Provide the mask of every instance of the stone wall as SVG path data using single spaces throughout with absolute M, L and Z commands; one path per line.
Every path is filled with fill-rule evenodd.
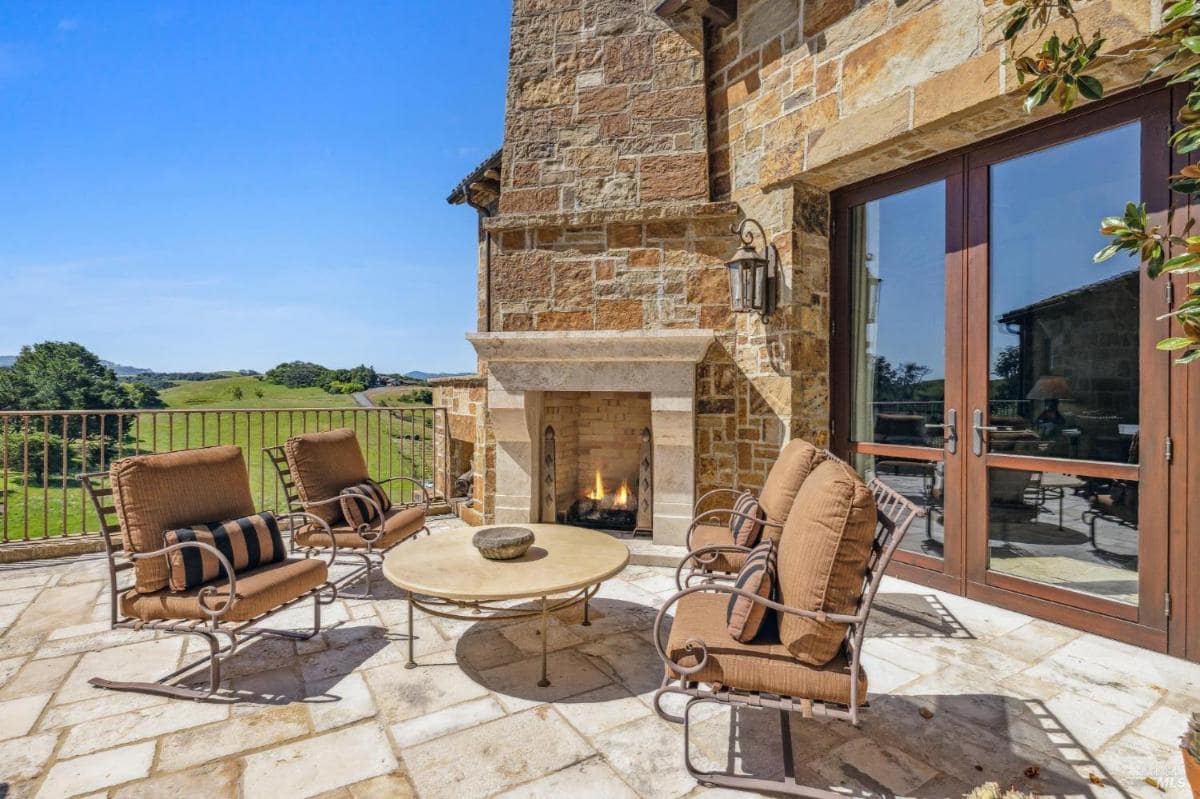
M 703 59 L 699 24 L 675 31 L 653 14 L 654 0 L 514 0 L 504 148 L 501 214 L 607 208 L 707 198 L 706 146 Z
M 475 472 L 471 494 L 474 500 L 464 518 L 470 517 L 473 522 L 481 522 L 486 512 L 489 464 L 494 469 L 494 455 L 489 457 L 486 444 L 488 440 L 486 421 L 486 379 L 478 376 L 438 378 L 432 381 L 433 406 L 446 408 L 445 422 L 439 414 L 435 419 L 435 440 L 441 441 L 445 435 L 448 440 L 448 454 L 438 447 L 434 475 L 437 492 L 449 499 L 453 498 L 454 480 L 469 467 Z
M 492 331 L 712 328 L 718 339 L 696 372 L 697 494 L 722 486 L 759 487 L 783 440 L 801 436 L 823 446 L 830 444 L 830 191 L 1028 123 L 999 33 L 990 23 L 1003 6 L 981 0 L 738 0 L 736 22 L 717 29 L 686 13 L 663 22 L 653 12 L 658 0 L 515 0 L 499 215 L 483 221 L 492 238 Z M 736 245 L 727 228 L 742 215 L 757 218 L 778 252 L 781 274 L 780 309 L 768 319 L 730 313 L 724 262 Z M 1113 47 L 1131 49 L 1151 27 L 1151 0 L 1087 0 L 1079 5 L 1085 28 L 1105 27 Z M 1106 68 L 1105 79 L 1112 91 L 1135 80 L 1144 65 L 1133 60 Z

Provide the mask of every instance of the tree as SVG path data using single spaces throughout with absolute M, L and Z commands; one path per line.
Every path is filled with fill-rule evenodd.
M 163 408 L 167 406 L 155 388 L 145 383 L 138 381 L 131 381 L 120 384 L 125 397 L 124 408 L 152 409 Z
M 1104 85 L 1092 72 L 1117 56 L 1101 53 L 1106 39 L 1099 30 L 1086 37 L 1071 0 L 1004 0 L 1009 7 L 1001 19 L 1004 39 L 1014 48 L 1021 33 L 1032 27 L 1040 40 L 1056 21 L 1064 20 L 1072 27 L 1065 39 L 1056 31 L 1035 45 L 1020 50 L 1012 59 L 1022 86 L 1029 82 L 1024 106 L 1028 112 L 1053 100 L 1061 110 L 1069 110 L 1080 96 L 1092 100 L 1103 97 Z M 1146 74 L 1146 79 L 1169 78 L 1169 83 L 1186 85 L 1189 92 L 1177 116 L 1179 125 L 1168 140 L 1178 154 L 1187 155 L 1200 149 L 1200 0 L 1166 0 L 1160 28 L 1150 36 L 1149 50 L 1158 59 Z M 1145 204 L 1128 203 L 1122 213 L 1105 218 L 1100 225 L 1101 232 L 1110 237 L 1112 242 L 1094 256 L 1099 263 L 1123 251 L 1138 254 L 1152 279 L 1164 274 L 1200 272 L 1200 236 L 1189 235 L 1194 221 L 1190 220 L 1178 234 L 1151 223 Z M 1185 351 L 1176 363 L 1189 363 L 1200 358 L 1200 282 L 1188 283 L 1189 295 L 1171 314 L 1180 324 L 1183 335 L 1164 339 L 1157 344 L 1160 350 Z M 1200 194 L 1200 165 L 1187 165 L 1168 182 L 1172 191 L 1187 196 Z
M 122 407 L 127 397 L 112 370 L 104 366 L 98 357 L 79 344 L 72 342 L 44 342 L 23 347 L 11 367 L 0 372 L 0 407 L 10 410 L 108 409 Z
M 875 376 L 875 402 L 895 402 L 914 401 L 919 399 L 917 390 L 925 380 L 931 369 L 914 362 L 907 362 L 894 367 L 884 356 L 874 356 Z
M 310 362 L 294 361 L 280 364 L 266 372 L 265 381 L 293 388 L 318 387 L 330 380 L 330 370 L 323 366 Z
M 239 401 L 243 399 L 244 395 L 243 389 L 239 386 L 235 386 L 232 391 L 232 400 Z

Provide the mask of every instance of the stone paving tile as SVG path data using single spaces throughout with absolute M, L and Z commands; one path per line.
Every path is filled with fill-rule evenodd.
M 502 717 L 507 714 L 504 708 L 492 695 L 458 704 L 400 722 L 391 726 L 390 731 L 392 738 L 396 745 L 402 748 L 411 747 L 438 737 Z
M 59 757 L 72 757 L 149 738 L 154 738 L 180 730 L 226 720 L 230 711 L 228 704 L 188 702 L 169 702 L 132 712 L 84 722 L 71 728 L 59 752 Z
M 208 799 L 237 799 L 240 771 L 236 761 L 228 761 L 163 775 L 121 787 L 111 793 L 111 799 L 163 799 L 167 797 L 204 797 Z
M 558 799 L 568 795 L 574 799 L 638 799 L 638 795 L 627 785 L 614 770 L 601 760 L 594 759 L 568 767 L 541 778 L 495 795 L 495 799 Z
M 591 605 L 592 626 L 582 627 L 582 606 L 563 609 L 551 621 L 550 688 L 540 689 L 540 624 L 538 619 L 495 622 L 442 620 L 417 611 L 417 669 L 407 671 L 407 611 L 402 593 L 378 579 L 372 599 L 341 599 L 324 614 L 332 625 L 311 641 L 252 640 L 228 662 L 222 687 L 234 704 L 184 702 L 139 694 L 100 691 L 86 684 L 89 678 L 152 679 L 176 667 L 185 641 L 144 632 L 107 630 L 102 561 L 93 558 L 33 566 L 5 576 L 0 618 L 17 621 L 0 639 L 0 704 L 0 737 L 6 796 L 94 794 L 114 799 L 176 795 L 366 797 L 473 796 L 504 790 L 512 796 L 745 796 L 700 787 L 683 770 L 682 728 L 656 718 L 650 704 L 662 672 L 651 641 L 656 608 L 673 589 L 670 570 L 636 566 L 605 585 Z M 858 731 L 841 722 L 789 718 L 800 781 L 924 797 L 958 796 L 987 779 L 1049 795 L 1162 797 L 1187 796 L 1176 739 L 1200 698 L 1200 666 L 887 578 L 866 646 L 871 705 Z M 765 777 L 782 774 L 776 711 L 737 711 L 706 702 L 692 709 L 693 760 L 702 768 L 724 767 Z M 309 623 L 312 608 L 300 607 L 284 619 L 297 626 Z M 204 643 L 187 639 L 189 659 Z M 1156 778 L 1165 794 L 1142 781 Z
M 33 779 L 43 772 L 53 753 L 58 739 L 57 733 L 46 733 L 0 741 L 0 781 L 12 783 Z
M 59 799 L 65 797 L 73 797 L 146 777 L 150 770 L 155 750 L 155 744 L 152 740 L 140 743 L 95 753 L 72 759 L 57 761 L 50 769 L 36 796 L 48 799 Z
M 34 726 L 51 697 L 49 693 L 35 695 L 0 702 L 0 740 L 25 736 Z
M 274 745 L 296 738 L 308 735 L 310 731 L 305 706 L 299 702 L 265 710 L 252 715 L 234 717 L 219 724 L 190 729 L 165 736 L 161 740 L 158 769 L 162 771 L 176 771 L 215 761 L 244 752 Z
M 287 744 L 246 756 L 242 780 L 244 799 L 277 799 L 283 797 L 302 799 L 370 778 L 394 772 L 399 765 L 383 732 L 377 725 L 368 723 Z
M 426 799 L 458 799 L 462 797 L 484 797 L 555 771 L 594 755 L 594 750 L 550 706 L 539 706 L 530 710 L 470 728 L 402 751 L 402 756 L 418 793 Z

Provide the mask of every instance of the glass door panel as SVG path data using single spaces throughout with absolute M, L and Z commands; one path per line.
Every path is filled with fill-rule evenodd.
M 990 166 L 990 370 L 988 414 L 993 431 L 987 441 L 989 451 L 1058 458 L 1126 462 L 1136 457 L 1139 414 L 1139 261 L 1125 252 L 1099 265 L 1092 256 L 1109 242 L 1099 231 L 1099 220 L 1140 195 L 1140 122 L 1131 123 Z M 1090 163 L 1104 168 L 1079 168 Z
M 852 386 L 851 441 L 905 446 L 942 447 L 939 426 L 944 422 L 946 198 L 946 181 L 938 181 L 856 206 L 851 213 L 851 272 L 850 277 Z
M 973 172 L 973 197 L 986 187 L 987 318 L 971 325 L 986 341 L 987 364 L 971 362 L 971 369 L 987 369 L 986 383 L 973 382 L 971 448 L 968 484 L 980 487 L 981 501 L 968 505 L 972 579 L 1039 597 L 1136 621 L 1142 589 L 1142 524 L 1139 511 L 1140 450 L 1142 273 L 1138 259 L 1122 254 L 1097 265 L 1092 256 L 1109 242 L 1099 231 L 1099 220 L 1143 196 L 1142 121 L 1134 119 L 1013 157 L 982 162 Z
M 938 560 L 922 564 L 941 570 L 946 546 L 946 478 L 943 447 L 945 443 L 947 339 L 947 260 L 949 251 L 947 202 L 948 178 L 901 188 L 850 207 L 848 296 L 850 331 L 849 436 L 854 465 L 867 480 L 876 477 L 926 510 L 927 515 L 901 543 L 901 551 Z

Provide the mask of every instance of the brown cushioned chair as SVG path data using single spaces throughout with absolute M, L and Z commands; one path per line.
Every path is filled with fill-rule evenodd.
M 284 445 L 265 449 L 279 476 L 289 510 L 304 511 L 319 516 L 326 524 L 308 524 L 294 530 L 293 543 L 298 546 L 325 550 L 335 544 L 342 555 L 361 561 L 363 565 L 338 577 L 339 588 L 360 579 L 364 580 L 364 595 L 370 594 L 371 574 L 382 566 L 383 555 L 393 547 L 423 531 L 428 533 L 427 520 L 430 497 L 424 486 L 411 478 L 396 475 L 376 482 L 381 486 L 396 483 L 411 485 L 412 502 L 394 504 L 386 513 L 369 497 L 358 498 L 372 507 L 377 518 L 372 523 L 352 526 L 346 522 L 341 510 L 342 490 L 370 479 L 368 468 L 354 429 L 341 428 L 328 431 L 303 434 L 289 438 Z
M 120 682 L 94 677 L 89 682 L 96 687 L 195 699 L 209 698 L 219 689 L 221 664 L 245 640 L 262 635 L 306 640 L 320 630 L 320 607 L 337 599 L 336 587 L 328 582 L 328 562 L 311 557 L 317 552 L 308 549 L 305 558 L 290 558 L 238 573 L 218 548 L 202 541 L 182 541 L 167 547 L 164 536 L 168 530 L 241 518 L 254 514 L 248 474 L 240 448 L 232 445 L 130 457 L 114 462 L 108 472 L 79 475 L 98 515 L 109 567 L 111 624 L 114 629 L 151 630 L 200 636 L 209 644 L 209 654 L 153 682 Z M 227 575 L 185 591 L 172 591 L 168 585 L 168 554 L 194 547 L 217 559 Z M 258 626 L 260 622 L 311 597 L 315 620 L 311 631 L 276 630 Z M 175 684 L 177 680 L 208 664 L 209 686 L 206 691 Z M 320 518 L 301 512 L 280 517 L 281 522 L 325 525 Z M 131 570 L 131 584 L 122 577 Z M 337 550 L 330 549 L 330 564 Z
M 780 536 L 777 599 L 768 599 L 728 583 L 710 581 L 685 588 L 663 603 L 656 620 L 655 643 L 665 668 L 661 688 L 655 693 L 654 707 L 661 718 L 684 725 L 684 762 L 688 772 L 702 784 L 813 796 L 836 796 L 826 791 L 797 784 L 792 767 L 788 712 L 799 711 L 804 717 L 823 716 L 847 721 L 856 726 L 867 692 L 867 677 L 860 661 L 865 627 L 884 572 L 903 535 L 921 511 L 913 503 L 875 479 L 865 486 L 848 465 L 828 455 L 799 489 Z M 693 766 L 688 749 L 690 710 L 701 702 L 779 710 L 783 748 L 784 780 L 768 780 L 728 771 L 702 771 Z M 726 619 L 732 594 L 766 606 L 771 614 L 756 638 L 745 644 L 731 638 Z M 662 708 L 666 695 L 681 695 L 688 700 L 680 716 Z
M 689 551 L 676 569 L 676 584 L 681 588 L 699 580 L 726 579 L 736 576 L 744 564 L 751 547 L 740 546 L 735 543 L 733 530 L 734 524 L 749 517 L 734 509 L 742 498 L 753 498 L 757 516 L 763 525 L 761 539 L 778 540 L 800 487 L 815 467 L 826 459 L 827 452 L 806 441 L 795 439 L 784 446 L 768 473 L 762 489 L 756 499 L 750 492 L 724 488 L 707 491 L 696 503 L 693 520 L 687 531 L 686 545 Z M 717 498 L 729 499 L 729 507 L 703 510 L 705 504 Z

